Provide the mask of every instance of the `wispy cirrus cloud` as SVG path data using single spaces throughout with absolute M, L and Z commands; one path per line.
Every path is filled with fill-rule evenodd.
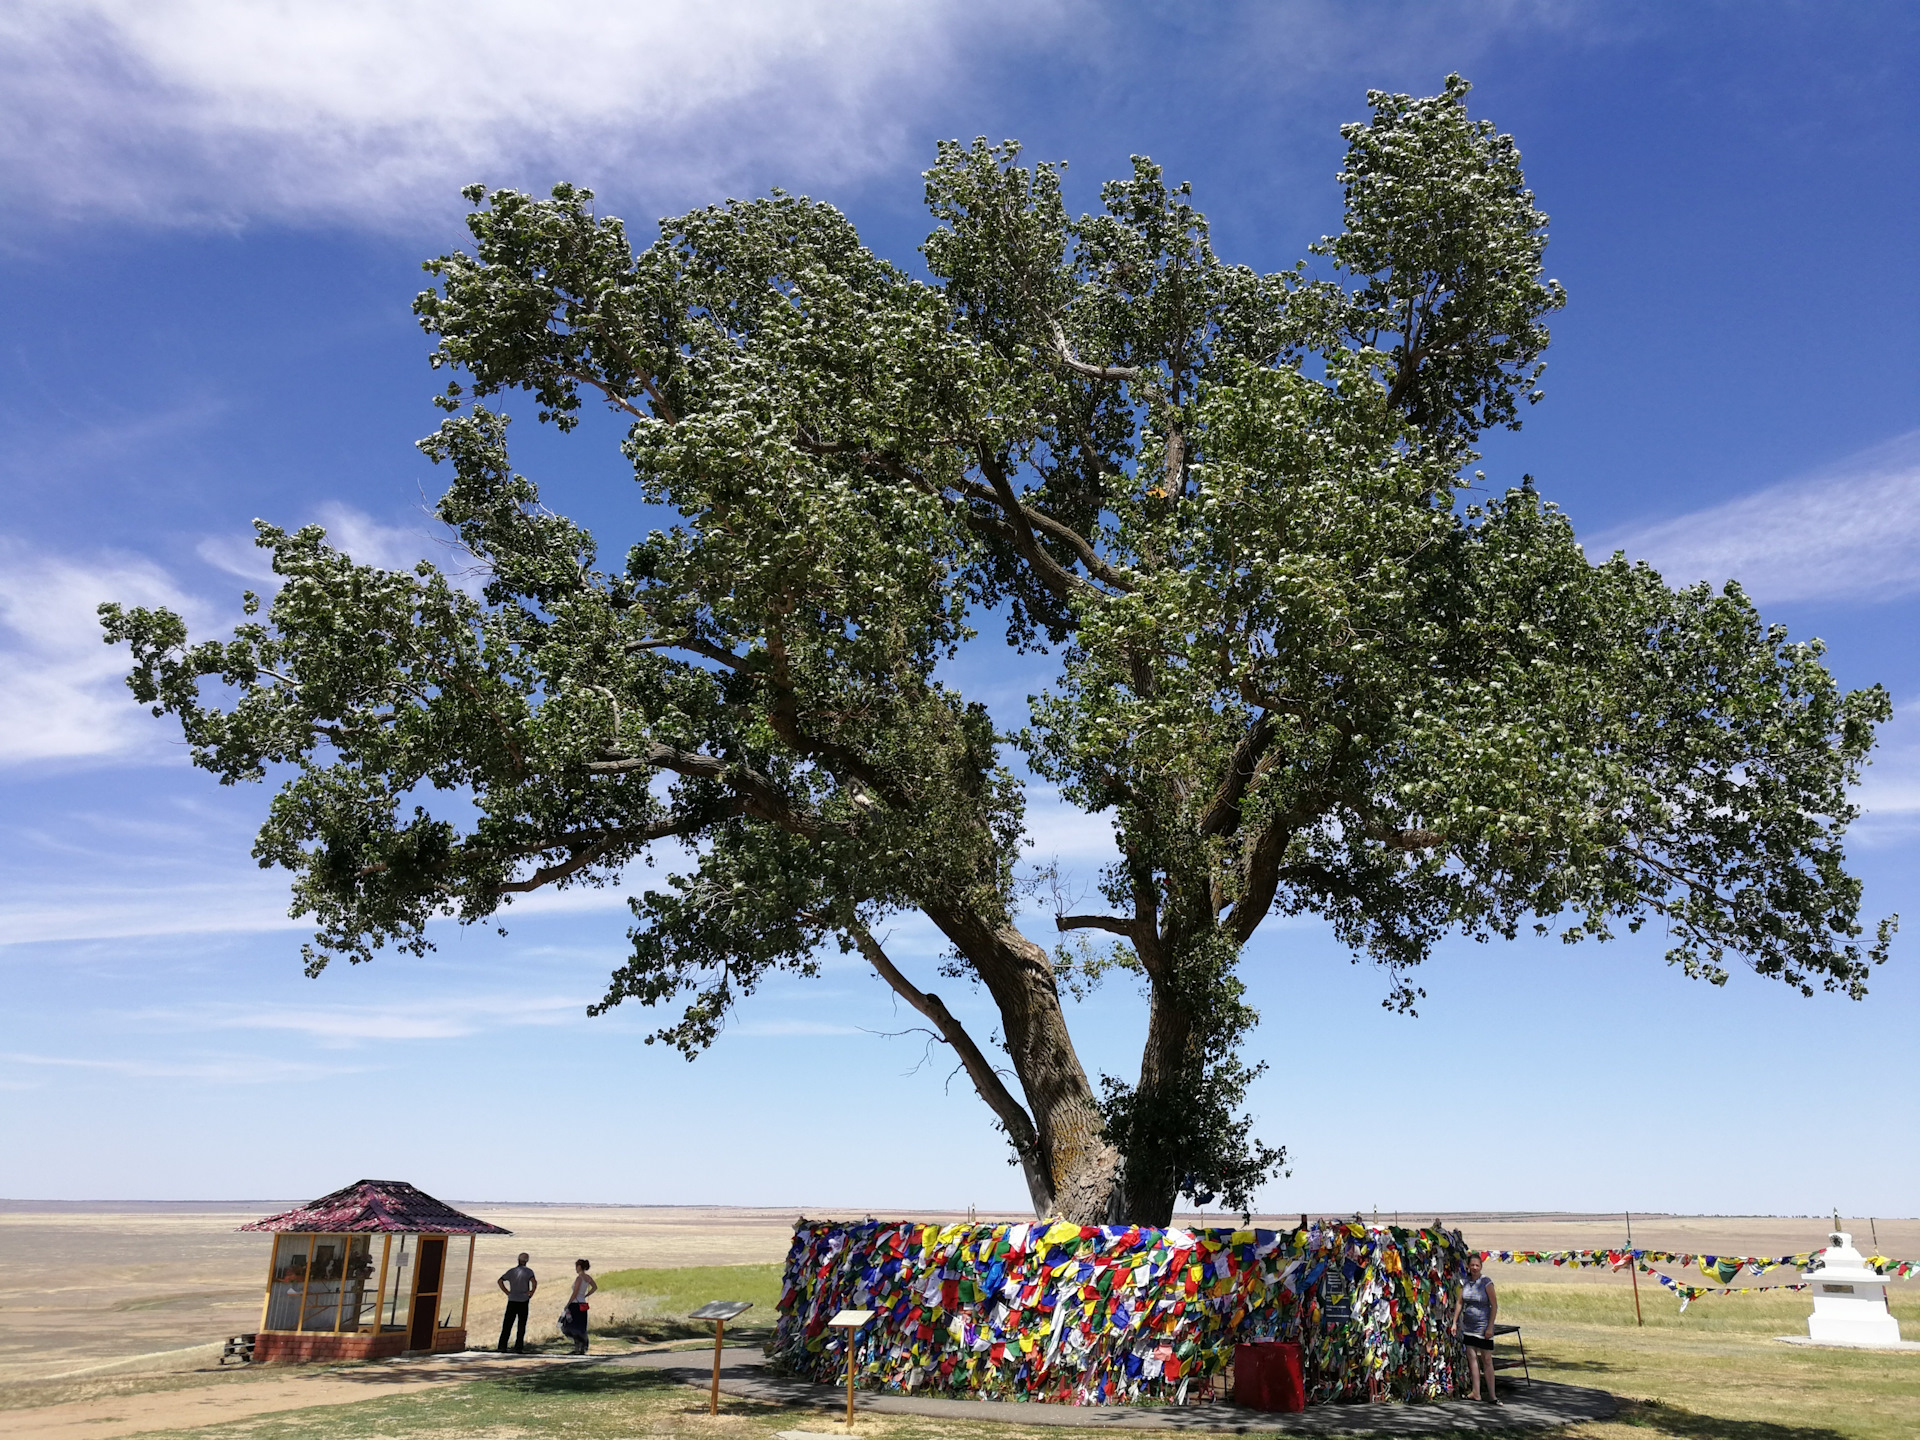
M 132 700 L 122 682 L 128 667 L 125 651 L 105 646 L 96 610 L 103 600 L 168 607 L 199 618 L 205 613 L 163 568 L 144 558 L 113 553 L 82 557 L 52 554 L 0 536 L 0 666 L 9 678 L 0 689 L 0 765 L 32 761 L 98 758 L 157 748 L 161 738 L 152 720 Z
M 967 82 L 976 50 L 1047 32 L 1066 5 L 1047 0 L 576 0 L 562 7 L 511 0 L 471 0 L 455 9 L 422 0 L 290 0 L 269 6 L 236 0 L 20 0 L 0 16 L 0 155 L 11 188 L 57 211 L 227 224 L 259 216 L 404 224 L 425 198 L 442 210 L 460 183 L 566 177 L 607 190 L 656 194 L 727 179 L 772 157 L 817 177 L 861 175 L 892 158 L 907 120 L 931 98 Z
M 585 1020 L 588 998 L 575 996 L 438 994 L 427 1000 L 348 1005 L 231 1004 L 215 1003 L 186 1008 L 150 1009 L 127 1017 L 137 1024 L 164 1029 L 268 1032 L 303 1036 L 327 1048 L 346 1049 L 376 1042 L 462 1038 L 485 1032 L 519 1027 L 560 1025 Z
M 104 601 L 174 610 L 187 618 L 196 639 L 217 632 L 220 606 L 196 594 L 180 577 L 149 558 L 116 552 L 63 553 L 0 534 L 0 664 L 10 679 L 0 690 L 0 766 L 47 760 L 112 760 L 135 756 L 155 758 L 179 749 L 177 727 L 160 724 L 133 702 L 124 684 L 130 661 L 126 648 L 105 646 L 96 607 Z M 478 567 L 436 523 L 421 515 L 418 525 L 390 525 L 352 506 L 330 501 L 317 506 L 311 517 L 327 529 L 329 543 L 361 563 L 408 571 L 422 559 L 431 560 L 462 587 L 479 584 Z M 276 583 L 268 555 L 247 535 L 208 536 L 196 546 L 200 560 L 266 590 Z
M 476 562 L 460 549 L 448 528 L 423 514 L 413 525 L 390 525 L 353 506 L 327 501 L 316 508 L 311 519 L 326 531 L 326 544 L 361 564 L 389 570 L 410 571 L 425 558 L 457 579 Z M 255 535 L 232 533 L 204 537 L 196 547 L 196 554 L 206 563 L 226 573 L 265 586 L 277 585 L 269 551 L 260 546 Z
M 1890 843 L 1910 838 L 1920 827 L 1920 695 L 1905 703 L 1896 702 L 1894 719 L 1880 729 L 1875 751 L 1855 797 L 1865 814 L 1855 828 L 1866 844 Z
M 1649 561 L 1671 583 L 1739 581 L 1758 602 L 1812 600 L 1885 601 L 1920 592 L 1920 430 L 1915 430 L 1802 478 L 1775 485 L 1739 499 L 1660 522 L 1603 533 L 1587 545 L 1589 555 L 1598 557 L 1619 548 L 1632 559 Z
M 859 1027 L 833 1022 L 822 1022 L 788 1018 L 738 1022 L 727 1027 L 729 1034 L 734 1036 L 760 1038 L 796 1038 L 846 1036 L 864 1033 Z
M 251 1055 L 218 1056 L 188 1060 L 72 1057 L 18 1052 L 0 1053 L 0 1063 L 32 1068 L 88 1072 L 130 1079 L 175 1079 L 233 1084 L 253 1084 L 322 1079 L 362 1072 L 366 1067 L 325 1064 Z

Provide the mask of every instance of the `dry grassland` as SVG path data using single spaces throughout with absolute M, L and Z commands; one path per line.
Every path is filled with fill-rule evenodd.
M 819 1428 L 819 1417 L 746 1406 L 714 1423 L 683 1392 L 641 1372 L 555 1369 L 502 1377 L 464 1368 L 431 1373 L 388 1366 L 216 1372 L 208 1367 L 220 1337 L 257 1327 L 268 1240 L 232 1228 L 282 1205 L 249 1205 L 0 1206 L 0 1427 L 23 1436 L 108 1438 L 147 1432 L 256 1440 L 328 1440 L 335 1435 L 447 1440 L 455 1436 L 656 1436 L 767 1440 L 777 1428 Z M 1496 1265 L 1507 1319 L 1521 1320 L 1543 1376 L 1604 1387 L 1631 1401 L 1619 1422 L 1567 1431 L 1570 1440 L 1903 1440 L 1920 1434 L 1920 1354 L 1866 1355 L 1780 1347 L 1770 1336 L 1804 1332 L 1804 1296 L 1707 1297 L 1681 1315 L 1673 1296 L 1641 1276 L 1643 1327 L 1634 1325 L 1629 1277 Z M 480 1241 L 468 1334 L 476 1344 L 492 1343 L 501 1299 L 487 1284 L 524 1248 L 541 1274 L 560 1281 L 576 1255 L 590 1256 L 597 1272 L 776 1262 L 785 1254 L 794 1210 L 467 1204 L 462 1207 L 516 1232 Z M 1823 1243 L 1823 1222 L 1745 1217 L 1635 1217 L 1634 1240 L 1643 1247 L 1720 1253 L 1785 1254 Z M 1546 1249 L 1617 1246 L 1625 1237 L 1620 1216 L 1401 1214 L 1403 1224 L 1443 1219 L 1484 1249 Z M 598 1351 L 628 1348 L 642 1331 L 625 1321 L 663 1301 L 626 1284 L 608 1291 L 597 1311 Z M 872 1440 L 1022 1440 L 1005 1428 L 891 1419 L 862 1426 Z M 1920 1221 L 1878 1222 L 1881 1252 L 1920 1258 Z M 1911 1337 L 1920 1337 L 1920 1285 L 1895 1286 L 1895 1308 Z M 535 1302 L 536 1331 L 554 1332 L 545 1304 Z M 1870 1250 L 1868 1222 L 1855 1219 L 1856 1242 Z M 679 1278 L 660 1288 L 678 1296 Z

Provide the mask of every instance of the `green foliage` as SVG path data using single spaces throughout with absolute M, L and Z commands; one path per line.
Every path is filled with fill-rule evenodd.
M 1469 115 L 1459 79 L 1434 98 L 1373 94 L 1371 122 L 1347 127 L 1346 229 L 1315 247 L 1335 272 L 1262 274 L 1218 260 L 1192 197 L 1145 158 L 1101 190 L 1100 213 L 1070 218 L 1056 166 L 1021 166 L 1016 144 L 944 144 L 926 178 L 929 284 L 872 255 L 833 207 L 780 192 L 671 218 L 645 250 L 568 185 L 546 198 L 471 189 L 473 251 L 440 256 L 415 310 L 451 380 L 425 452 L 453 476 L 439 511 L 486 576 L 477 599 L 426 566 L 404 575 L 355 564 L 312 530 L 259 529 L 281 587 L 227 642 L 194 642 L 171 613 L 102 607 L 109 640 L 132 645 L 136 697 L 181 719 L 196 762 L 226 781 L 279 781 L 255 855 L 295 874 L 295 909 L 317 923 L 309 964 L 424 946 L 433 916 L 481 921 L 533 888 L 612 883 L 663 840 L 681 844 L 685 864 L 634 899 L 633 949 L 605 996 L 670 1009 L 656 1037 L 695 1055 L 770 973 L 813 973 L 823 943 L 859 950 L 954 1045 L 1028 1170 L 1037 1205 L 1151 1221 L 1182 1193 L 1246 1203 L 1282 1153 L 1247 1136 L 1241 949 L 1269 913 L 1316 914 L 1390 974 L 1389 1005 L 1418 1000 L 1410 974 L 1441 936 L 1559 926 L 1569 940 L 1657 923 L 1686 972 L 1723 983 L 1733 956 L 1798 988 L 1860 993 L 1892 930 L 1865 947 L 1842 847 L 1853 783 L 1890 706 L 1881 688 L 1842 694 L 1811 646 L 1763 624 L 1739 588 L 1671 590 L 1647 567 L 1585 557 L 1566 518 L 1527 487 L 1461 502 L 1476 435 L 1532 402 L 1559 285 L 1541 277 L 1545 232 L 1511 140 Z M 564 431 L 591 401 L 617 413 L 640 496 L 678 517 L 611 564 L 511 466 L 499 396 L 522 390 Z M 1101 878 L 1102 913 L 1058 915 L 1060 966 L 1016 930 L 1024 791 L 1008 748 L 1081 808 L 1111 817 L 1123 859 Z M 998 1005 L 1022 1107 L 942 1004 L 901 976 L 872 936 L 892 914 L 928 915 Z M 1140 976 L 1152 1007 L 1141 1075 L 1094 1092 L 1072 1051 L 1057 997 L 1117 965 Z M 936 675 L 988 614 L 1057 667 L 1014 737 Z

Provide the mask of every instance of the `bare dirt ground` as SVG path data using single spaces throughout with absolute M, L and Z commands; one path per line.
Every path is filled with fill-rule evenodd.
M 211 1204 L 79 1205 L 0 1201 L 0 1387 L 13 1381 L 204 1365 L 226 1336 L 258 1329 L 271 1236 L 236 1232 L 236 1227 L 298 1201 Z M 597 1270 L 779 1261 L 786 1254 L 796 1211 L 707 1208 L 462 1204 L 460 1208 L 514 1232 L 477 1241 L 468 1330 L 476 1341 L 496 1335 L 503 1302 L 492 1282 L 522 1249 L 532 1253 L 535 1271 L 556 1283 L 555 1314 L 575 1257 L 589 1257 Z
M 467 1379 L 476 1361 L 395 1362 L 378 1366 L 219 1373 L 214 1363 L 223 1337 L 257 1328 L 269 1240 L 234 1228 L 293 1202 L 106 1204 L 0 1203 L 0 1404 L 9 1434 L 58 1437 L 201 1425 L 320 1404 L 344 1403 Z M 491 1345 L 500 1320 L 501 1298 L 490 1283 L 522 1249 L 557 1288 L 577 1255 L 592 1258 L 596 1270 L 779 1261 L 786 1253 L 796 1209 L 455 1204 L 515 1233 L 478 1242 L 468 1329 L 472 1345 Z M 1827 1221 L 1762 1217 L 1635 1216 L 1633 1234 L 1638 1245 L 1674 1250 L 1761 1255 L 1787 1254 L 1824 1244 Z M 1623 1216 L 1408 1212 L 1378 1217 L 1410 1224 L 1442 1220 L 1482 1248 L 1546 1250 L 1620 1245 L 1626 1239 Z M 1876 1221 L 1880 1253 L 1920 1259 L 1920 1220 Z M 1629 1276 L 1503 1265 L 1494 1272 L 1530 1283 L 1577 1280 L 1630 1286 Z M 1868 1221 L 1842 1218 L 1863 1250 L 1874 1249 Z M 962 1215 L 887 1211 L 888 1217 L 951 1221 Z M 1214 1213 L 1180 1218 L 1189 1224 L 1237 1223 Z M 536 1330 L 552 1330 L 552 1317 L 535 1301 Z M 1298 1215 L 1256 1217 L 1255 1224 L 1291 1225 Z

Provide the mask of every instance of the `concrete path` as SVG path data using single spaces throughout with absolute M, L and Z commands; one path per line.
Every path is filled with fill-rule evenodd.
M 998 1401 L 976 1401 L 856 1392 L 856 1414 L 901 1414 L 960 1420 L 1111 1430 L 1147 1430 L 1237 1434 L 1263 1433 L 1416 1436 L 1445 1431 L 1559 1427 L 1581 1421 L 1609 1419 L 1616 1411 L 1615 1399 L 1604 1391 L 1544 1382 L 1503 1385 L 1501 1406 L 1462 1400 L 1418 1405 L 1397 1404 L 1317 1406 L 1298 1414 L 1276 1414 L 1220 1404 L 1185 1407 L 1067 1406 Z M 764 1355 L 757 1349 L 728 1347 L 722 1354 L 721 1391 L 730 1396 L 845 1413 L 845 1388 L 771 1376 Z M 697 1364 L 691 1351 L 619 1356 L 605 1363 L 660 1369 L 686 1384 L 705 1386 L 711 1382 L 710 1352 Z

